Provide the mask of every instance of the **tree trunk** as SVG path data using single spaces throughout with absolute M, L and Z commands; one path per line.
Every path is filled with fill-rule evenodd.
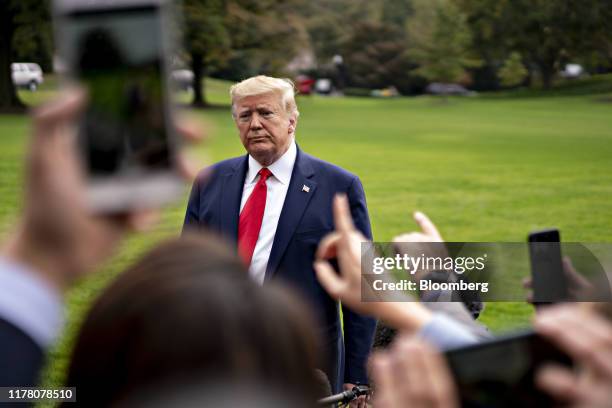
M 525 64 L 525 65 L 527 69 L 527 74 L 524 81 L 523 86 L 530 88 L 533 86 L 534 82 L 535 71 L 533 65 L 529 62 Z
M 544 61 L 539 63 L 539 69 L 541 77 L 542 83 L 543 88 L 548 90 L 552 87 L 554 75 L 555 75 L 555 65 L 554 61 Z
M 0 111 L 7 112 L 21 112 L 25 110 L 25 105 L 19 99 L 14 85 L 12 81 L 12 73 L 11 69 L 12 55 L 12 41 L 14 29 L 13 20 L 13 14 L 8 1 L 2 0 L 0 3 Z
M 541 70 L 542 84 L 544 89 L 550 89 L 552 85 L 552 80 L 553 76 L 552 73 L 546 70 Z
M 191 65 L 194 76 L 193 87 L 193 97 L 192 106 L 197 107 L 203 107 L 207 106 L 204 89 L 204 79 L 205 75 L 204 68 L 204 55 L 197 53 L 191 53 Z

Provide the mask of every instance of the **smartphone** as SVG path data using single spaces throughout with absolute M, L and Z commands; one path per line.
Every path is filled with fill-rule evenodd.
M 177 170 L 177 153 L 178 143 L 169 100 L 168 57 L 170 45 L 167 32 L 169 7 L 164 0 L 54 0 L 54 26 L 59 60 L 65 68 L 65 80 L 77 82 L 88 90 L 88 104 L 78 126 L 78 145 L 88 182 L 88 201 L 93 209 L 110 212 L 143 207 L 154 207 L 182 196 L 184 187 Z
M 531 268 L 533 295 L 533 302 L 535 306 L 540 305 L 560 302 L 568 299 L 568 289 L 567 280 L 563 270 L 559 230 L 555 229 L 548 229 L 530 233 L 528 237 Z
M 534 383 L 534 377 L 539 368 L 548 363 L 571 367 L 572 363 L 570 358 L 553 344 L 533 332 L 531 331 L 511 335 L 458 349 L 447 351 L 445 355 L 457 385 L 462 407 L 532 407 L 551 406 L 555 403 L 549 396 L 538 389 Z

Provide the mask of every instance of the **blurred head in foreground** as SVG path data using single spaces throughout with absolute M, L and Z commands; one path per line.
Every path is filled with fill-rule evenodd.
M 241 383 L 234 381 L 229 383 L 219 382 L 209 382 L 174 384 L 163 387 L 147 388 L 133 394 L 129 398 L 114 406 L 118 408 L 163 408 L 170 407 L 193 408 L 211 407 L 218 408 L 236 408 L 240 407 L 259 408 L 312 408 L 316 406 L 313 401 L 309 401 L 296 394 L 291 394 L 285 390 L 265 383 L 254 381 Z
M 311 329 L 313 325 L 307 311 L 286 290 L 271 286 L 262 287 L 252 283 L 240 261 L 213 238 L 199 236 L 172 240 L 156 248 L 120 276 L 101 295 L 90 310 L 78 335 L 68 374 L 67 385 L 78 387 L 78 401 L 84 405 L 104 406 L 115 403 L 146 388 L 168 386 L 207 381 L 220 381 L 224 383 L 262 382 L 306 399 L 316 399 L 316 382 L 314 378 L 317 345 Z

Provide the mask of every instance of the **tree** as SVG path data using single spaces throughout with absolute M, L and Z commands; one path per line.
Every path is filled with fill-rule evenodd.
M 12 60 L 12 40 L 15 27 L 13 22 L 15 12 L 13 4 L 7 0 L 0 0 L 0 109 L 4 110 L 12 108 L 24 107 L 17 95 L 15 88 L 12 82 L 11 71 L 10 65 Z
M 20 12 L 15 19 L 17 25 L 14 33 L 13 42 L 14 56 L 17 60 L 24 61 L 35 62 L 41 65 L 42 69 L 46 72 L 53 72 L 53 38 L 49 0 L 35 1 L 30 0 L 19 2 Z
M 263 72 L 268 73 L 279 73 L 284 65 L 290 60 L 300 43 L 299 39 L 303 33 L 299 20 L 290 7 L 298 1 L 264 0 L 255 1 L 245 0 L 183 0 L 184 30 L 184 39 L 194 75 L 194 95 L 192 106 L 206 106 L 204 87 L 204 77 L 208 74 L 226 67 L 228 63 L 241 64 L 241 69 L 232 71 L 251 74 Z
M 24 105 L 19 99 L 12 79 L 11 64 L 16 57 L 26 57 L 32 61 L 39 62 L 44 67 L 48 68 L 50 64 L 51 46 L 51 40 L 49 8 L 48 0 L 0 0 L 0 110 L 24 110 Z
M 508 16 L 504 25 L 510 37 L 512 49 L 527 57 L 529 61 L 537 66 L 544 88 L 550 88 L 554 77 L 563 62 L 594 52 L 600 48 L 603 39 L 611 38 L 610 21 L 612 17 L 612 3 L 608 0 L 585 0 L 578 3 L 568 0 L 541 0 L 533 1 L 521 0 L 516 2 L 505 3 L 504 13 Z
M 501 82 L 504 86 L 514 86 L 519 84 L 524 81 L 528 73 L 522 62 L 522 56 L 517 52 L 512 52 L 502 67 L 499 71 L 499 75 Z
M 310 44 L 319 62 L 330 61 L 334 55 L 339 54 L 342 47 L 354 34 L 356 26 L 365 23 L 377 23 L 377 17 L 380 13 L 380 0 L 311 0 L 305 7 L 301 7 L 298 11 L 304 20 L 308 32 Z
M 232 62 L 237 59 L 247 65 L 251 75 L 261 73 L 280 76 L 285 74 L 285 67 L 298 52 L 303 47 L 307 45 L 307 34 L 303 19 L 294 11 L 304 5 L 307 0 L 259 0 L 255 2 L 244 0 L 238 1 L 234 0 L 231 4 L 226 22 L 230 34 Z
M 338 83 L 346 82 L 349 87 L 372 88 L 394 86 L 404 93 L 415 93 L 423 88 L 423 79 L 408 73 L 415 65 L 406 54 L 406 34 L 404 28 L 406 19 L 412 12 L 412 0 L 311 0 L 296 10 L 304 21 L 308 34 L 308 45 L 317 59 L 316 75 L 333 78 L 338 76 Z M 343 74 L 339 74 L 338 67 L 332 62 L 335 55 L 342 55 L 344 62 L 342 70 Z
M 569 0 L 455 0 L 468 15 L 468 22 L 475 36 L 475 48 L 480 51 L 479 55 L 487 55 L 487 61 L 507 55 L 513 51 L 518 51 L 529 65 L 535 67 L 545 89 L 550 87 L 556 73 L 565 61 L 585 59 L 591 60 L 595 59 L 609 63 L 606 53 L 612 38 L 612 0 L 584 0 L 580 2 Z
M 419 66 L 414 72 L 432 81 L 441 82 L 460 82 L 466 75 L 466 68 L 478 66 L 480 62 L 470 54 L 471 34 L 466 22 L 466 17 L 453 2 L 446 0 L 417 0 L 413 1 L 414 13 L 407 21 L 408 43 L 408 54 Z
M 345 43 L 341 45 L 340 52 L 344 57 L 344 61 L 348 74 L 348 87 L 379 88 L 394 86 L 403 94 L 414 93 L 419 85 L 418 80 L 408 72 L 415 67 L 406 53 L 406 35 L 404 30 L 392 25 L 373 22 L 363 22 L 354 24 L 352 33 Z
M 194 74 L 193 90 L 194 90 L 193 106 L 206 106 L 205 94 L 203 90 L 204 82 L 208 67 L 212 64 L 222 62 L 228 58 L 230 46 L 228 32 L 224 24 L 226 15 L 226 5 L 224 0 L 183 0 L 184 31 L 183 33 L 186 50 L 190 57 L 192 70 Z
M 473 87 L 478 90 L 497 90 L 500 84 L 497 72 L 502 62 L 512 51 L 509 46 L 507 35 L 499 24 L 498 20 L 503 6 L 500 2 L 495 2 L 487 0 L 454 0 L 467 17 L 467 21 L 472 37 L 471 48 L 476 56 L 482 61 L 481 67 L 470 70 L 473 82 Z
M 382 7 L 381 14 L 381 22 L 384 24 L 389 24 L 401 29 L 405 28 L 406 20 L 412 13 L 412 0 L 383 0 L 381 7 Z

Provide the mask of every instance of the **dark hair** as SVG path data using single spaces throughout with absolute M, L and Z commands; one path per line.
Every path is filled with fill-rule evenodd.
M 241 262 L 214 238 L 185 237 L 170 241 L 156 248 L 124 273 L 102 293 L 89 312 L 78 336 L 68 372 L 67 385 L 78 387 L 78 402 L 88 406 L 105 406 L 116 402 L 141 389 L 158 384 L 195 380 L 240 381 L 258 380 L 277 385 L 308 398 L 313 398 L 316 391 L 314 370 L 318 363 L 316 353 L 318 345 L 312 330 L 313 324 L 308 312 L 284 289 L 269 285 L 261 287 L 252 282 Z

